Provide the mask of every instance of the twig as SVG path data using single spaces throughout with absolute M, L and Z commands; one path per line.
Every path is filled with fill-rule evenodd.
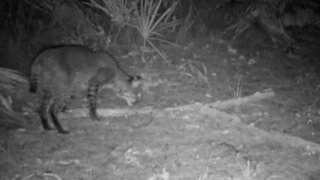
M 255 94 L 245 97 L 239 97 L 232 99 L 231 99 L 224 101 L 218 101 L 211 104 L 210 105 L 211 107 L 219 109 L 227 109 L 231 107 L 239 105 L 244 104 L 255 102 L 270 98 L 275 96 L 275 93 L 271 90 L 267 90 L 263 92 L 256 92 Z
M 44 173 L 43 176 L 46 177 L 52 177 L 56 179 L 57 180 L 61 180 L 63 179 L 56 174 L 50 173 Z

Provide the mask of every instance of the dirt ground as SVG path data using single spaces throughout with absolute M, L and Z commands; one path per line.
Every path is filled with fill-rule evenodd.
M 285 48 L 274 45 L 268 46 L 260 41 L 250 42 L 240 38 L 232 41 L 211 32 L 209 37 L 193 39 L 180 46 L 163 46 L 161 50 L 166 53 L 170 64 L 165 63 L 153 50 L 145 54 L 145 63 L 141 61 L 139 54 L 133 51 L 117 53 L 120 63 L 130 72 L 141 74 L 144 79 L 141 101 L 132 107 L 127 107 L 124 102 L 115 98 L 111 92 L 107 91 L 102 92 L 99 113 L 103 117 L 101 122 L 90 121 L 81 101 L 75 101 L 69 112 L 63 115 L 63 125 L 73 132 L 69 135 L 61 135 L 54 131 L 50 132 L 43 131 L 36 114 L 29 112 L 25 128 L 2 133 L 0 144 L 0 177 L 5 180 L 29 180 L 33 179 L 64 180 L 74 179 L 81 180 L 172 180 L 177 179 L 192 180 L 320 180 L 320 125 L 318 103 L 319 67 L 316 63 L 320 52 L 316 46 L 299 44 L 294 53 L 286 53 Z

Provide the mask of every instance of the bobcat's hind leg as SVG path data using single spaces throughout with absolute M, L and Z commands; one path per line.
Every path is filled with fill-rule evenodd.
M 50 107 L 49 111 L 51 116 L 52 121 L 55 127 L 59 133 L 63 134 L 67 134 L 70 132 L 66 130 L 65 130 L 61 124 L 58 117 L 59 113 L 63 111 L 64 108 L 66 108 L 66 102 L 62 100 L 56 100 Z
M 49 116 L 49 110 L 52 103 L 51 94 L 48 92 L 43 90 L 41 100 L 41 104 L 38 110 L 38 114 L 39 114 L 42 125 L 45 131 L 46 130 L 51 130 L 53 129 L 50 124 L 49 121 L 50 117 Z
M 44 129 L 45 130 L 53 130 L 53 129 L 49 123 L 49 112 L 50 104 L 46 103 L 47 102 L 42 102 L 41 105 L 40 109 L 37 111 L 39 111 L 38 114 L 39 112 L 41 122 Z

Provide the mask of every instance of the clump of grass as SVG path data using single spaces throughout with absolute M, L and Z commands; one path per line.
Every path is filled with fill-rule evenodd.
M 135 1 L 131 0 L 90 0 L 90 2 L 83 4 L 89 5 L 89 6 L 99 10 L 101 11 L 98 14 L 99 18 L 95 17 L 93 18 L 96 19 L 100 19 L 99 22 L 94 23 L 96 24 L 100 24 L 101 28 L 100 29 L 102 30 L 106 28 L 108 28 L 107 33 L 104 35 L 108 37 L 106 42 L 109 42 L 103 44 L 107 44 L 116 43 L 116 40 L 120 40 L 118 38 L 122 39 L 124 38 L 125 40 L 130 42 L 131 40 L 135 39 L 134 35 L 131 31 L 126 25 L 132 18 L 132 16 L 134 9 Z M 110 21 L 108 25 L 103 25 L 106 19 L 110 19 L 111 23 Z
M 236 84 L 235 85 L 231 85 L 230 84 L 229 89 L 231 92 L 233 97 L 238 99 L 237 102 L 236 108 L 238 108 L 241 104 L 242 89 L 243 85 L 243 75 L 239 75 L 236 80 Z
M 0 94 L 10 95 L 14 95 L 17 89 L 16 88 L 16 84 L 19 83 L 27 83 L 27 80 L 18 72 L 14 70 L 8 68 L 4 68 L 0 67 L 0 77 L 1 75 L 0 84 Z
M 98 9 L 102 10 L 102 12 L 111 17 L 112 21 L 120 28 L 130 28 L 136 30 L 142 39 L 142 45 L 144 50 L 147 45 L 152 47 L 165 61 L 166 59 L 165 54 L 160 51 L 156 45 L 156 42 L 172 44 L 175 44 L 163 38 L 163 32 L 173 29 L 179 24 L 179 21 L 174 18 L 174 12 L 178 4 L 176 1 L 162 0 L 108 0 L 90 0 L 89 5 Z M 160 7 L 165 7 L 164 12 Z
M 213 175 L 211 175 L 209 174 L 209 170 L 207 166 L 206 169 L 204 173 L 197 179 L 200 180 L 209 180 L 213 179 Z
M 320 86 L 317 76 L 318 78 L 317 73 L 316 73 L 312 71 L 308 72 L 300 72 L 300 74 L 297 79 L 297 81 L 299 84 L 301 90 L 300 91 L 302 95 L 301 97 L 304 102 L 309 106 L 308 109 L 312 109 L 314 111 L 318 111 L 318 110 L 320 106 L 320 101 L 319 97 L 320 93 Z
M 111 17 L 111 21 L 115 23 L 119 26 L 121 27 L 125 26 L 126 23 L 130 21 L 131 17 L 132 14 L 134 9 L 134 5 L 135 1 L 123 0 L 100 0 L 102 1 L 94 0 L 90 0 L 90 3 L 85 3 L 87 4 L 98 9 L 99 9 L 106 14 Z
M 30 33 L 30 31 L 37 31 L 39 26 L 37 16 L 39 12 L 34 9 L 27 1 L 19 1 L 3 0 L 0 6 L 0 10 L 3 15 L 0 18 L 1 23 L 3 28 L 0 31 L 0 37 L 2 44 L 2 60 L 1 64 L 6 67 L 13 67 L 21 71 L 25 72 L 25 70 L 28 66 L 29 61 L 26 57 L 28 49 L 30 46 L 29 42 L 30 37 L 34 37 Z
M 27 80 L 16 71 L 6 68 L 0 68 L 0 77 L 1 75 L 0 84 L 0 117 L 1 121 L 0 123 L 2 127 L 11 127 L 16 126 L 21 123 L 16 121 L 22 121 L 19 119 L 21 119 L 20 115 L 12 110 L 12 99 L 11 97 L 16 95 L 17 91 L 17 84 L 22 83 L 27 83 Z
M 179 28 L 177 35 L 176 40 L 177 43 L 181 43 L 184 42 L 191 28 L 194 24 L 193 15 L 194 17 L 194 8 L 192 3 L 191 5 L 190 3 L 188 12 L 186 16 L 182 22 L 180 27 Z
M 194 79 L 197 83 L 201 84 L 205 84 L 209 86 L 210 86 L 207 69 L 204 63 L 198 61 L 190 60 L 183 60 L 183 63 L 177 67 L 181 74 L 190 78 Z
M 151 46 L 165 61 L 166 59 L 165 55 L 155 46 L 154 40 L 163 43 L 173 44 L 172 42 L 168 41 L 163 38 L 161 33 L 167 30 L 174 28 L 178 25 L 178 21 L 173 18 L 173 13 L 178 3 L 174 2 L 170 3 L 167 8 L 164 12 L 160 12 L 160 7 L 164 0 L 139 0 L 139 6 L 135 6 L 135 10 L 134 12 L 135 18 L 126 25 L 134 28 L 138 31 L 141 36 L 143 40 L 143 48 L 147 44 Z
M 283 40 L 288 43 L 292 43 L 293 41 L 292 37 L 290 37 L 286 31 L 282 22 L 281 16 L 278 14 L 283 14 L 285 5 L 289 1 L 279 1 L 277 0 L 269 3 L 261 2 L 255 2 L 253 1 L 248 3 L 245 9 L 243 10 L 243 14 L 239 14 L 239 18 L 237 22 L 227 28 L 226 27 L 226 31 L 230 30 L 234 30 L 235 34 L 234 39 L 246 31 L 250 29 L 259 30 L 268 33 L 273 42 L 282 42 L 278 40 Z
M 239 167 L 240 165 L 242 176 L 242 180 L 254 180 L 255 172 L 255 170 L 250 161 L 248 159 L 245 165 L 241 164 L 241 163 L 238 157 L 237 156 L 237 160 Z

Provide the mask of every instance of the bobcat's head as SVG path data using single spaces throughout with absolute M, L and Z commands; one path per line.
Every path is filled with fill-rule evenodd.
M 113 90 L 118 98 L 125 100 L 129 107 L 130 106 L 131 106 L 140 100 L 141 98 L 140 86 L 142 82 L 141 78 L 137 76 L 138 77 L 132 78 L 131 78 L 125 81 L 121 81 L 118 79 L 113 80 L 113 82 L 103 86 Z

